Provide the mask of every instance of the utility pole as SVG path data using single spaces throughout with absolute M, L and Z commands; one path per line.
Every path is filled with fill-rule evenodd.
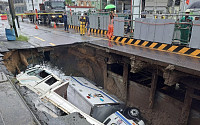
M 34 5 L 33 0 L 32 0 L 32 5 L 34 11 Z
M 14 28 L 16 37 L 18 37 L 18 35 L 15 23 L 15 12 L 14 7 L 13 0 L 8 0 L 9 4 L 10 13 L 12 18 L 13 28 Z

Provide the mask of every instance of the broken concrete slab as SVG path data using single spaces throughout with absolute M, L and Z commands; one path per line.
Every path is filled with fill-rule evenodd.
M 3 72 L 0 72 L 0 82 L 4 82 L 8 80 L 6 76 Z
M 30 49 L 35 48 L 33 45 L 28 42 L 24 41 L 6 41 L 8 42 L 4 42 L 4 46 L 8 47 L 6 48 L 9 49 Z

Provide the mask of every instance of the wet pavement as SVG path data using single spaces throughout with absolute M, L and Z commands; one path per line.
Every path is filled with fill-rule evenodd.
M 38 25 L 39 29 L 35 29 L 35 26 L 32 24 L 25 23 L 21 23 L 21 32 L 26 35 L 30 37 L 29 43 L 33 44 L 36 48 L 39 47 L 60 46 L 58 45 L 68 45 L 76 43 L 81 43 L 91 41 L 101 40 L 104 38 L 100 38 L 91 36 L 84 35 L 86 36 L 80 36 L 80 34 L 75 32 L 73 31 L 75 30 L 70 29 L 70 33 L 65 32 L 63 28 L 59 28 L 53 29 L 54 28 L 49 28 L 46 26 Z M 30 28 L 27 28 L 28 27 Z
M 35 125 L 34 119 L 33 118 L 31 114 L 13 87 L 3 72 L 0 72 L 0 108 L 0 125 Z

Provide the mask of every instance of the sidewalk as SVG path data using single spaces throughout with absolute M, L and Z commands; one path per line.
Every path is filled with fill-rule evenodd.
M 11 82 L 7 79 L 6 75 L 2 72 L 0 72 L 0 108 L 0 125 L 35 125 L 35 123 L 33 117 L 23 102 L 20 97 L 17 93 L 15 89 L 13 87 Z M 1 65 L 0 65 L 1 68 L 3 66 Z
M 7 41 L 5 32 L 5 28 L 9 28 L 9 26 L 7 20 L 0 20 L 0 53 L 3 52 L 8 52 L 10 48 L 11 49 L 26 49 L 35 48 L 33 45 L 28 42 L 24 41 Z M 19 33 L 20 35 L 20 31 L 18 31 Z

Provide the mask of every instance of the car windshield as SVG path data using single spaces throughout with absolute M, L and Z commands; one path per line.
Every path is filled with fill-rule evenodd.
M 60 7 L 64 8 L 65 7 L 64 2 L 60 2 L 56 1 L 54 2 L 52 2 L 51 5 L 53 8 Z
M 45 72 L 45 70 L 38 69 L 34 69 L 36 70 L 33 70 L 27 73 L 29 76 L 35 76 L 41 79 L 42 79 L 50 75 L 49 73 Z

